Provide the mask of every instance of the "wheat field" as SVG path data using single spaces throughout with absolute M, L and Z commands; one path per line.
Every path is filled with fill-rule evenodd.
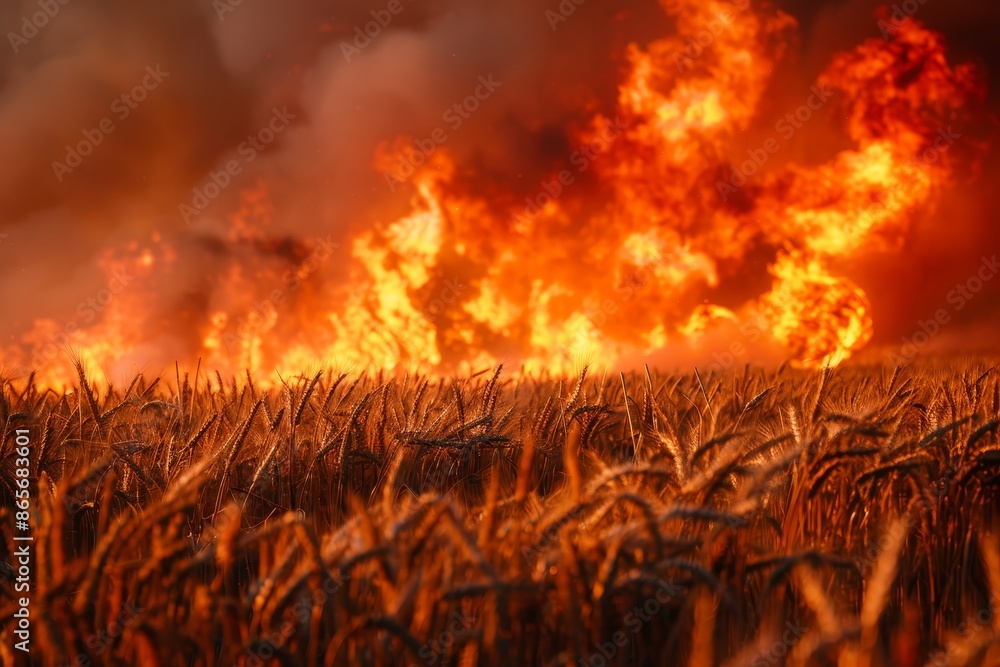
M 250 377 L 233 379 L 200 373 L 95 390 L 81 368 L 78 387 L 66 394 L 39 390 L 32 381 L 2 381 L 0 417 L 4 424 L 0 562 L 13 552 L 14 429 L 31 432 L 35 546 L 31 662 L 42 665 L 690 665 L 779 665 L 1000 665 L 1000 539 L 996 524 L 1000 483 L 1000 370 L 983 359 L 897 367 L 849 366 L 823 371 L 745 368 L 724 373 L 585 373 L 574 379 L 509 377 L 499 368 L 461 379 L 323 373 L 284 381 L 278 390 L 261 391 Z M 0 618 L 11 619 L 17 601 L 10 575 L 0 578 Z M 18 664 L 10 619 L 0 644 L 3 665 Z

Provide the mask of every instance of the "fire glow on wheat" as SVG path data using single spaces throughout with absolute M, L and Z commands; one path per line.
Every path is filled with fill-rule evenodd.
M 859 253 L 900 249 L 916 212 L 930 204 L 953 172 L 956 123 L 964 109 L 984 96 L 972 66 L 948 64 L 940 37 L 911 20 L 897 26 L 889 40 L 873 39 L 837 56 L 760 144 L 733 151 L 734 138 L 761 119 L 759 110 L 773 71 L 797 29 L 791 16 L 720 1 L 674 0 L 663 5 L 676 20 L 677 34 L 628 50 L 614 114 L 598 115 L 573 138 L 580 151 L 527 198 L 496 199 L 465 185 L 464 169 L 440 146 L 406 182 L 414 192 L 411 214 L 373 227 L 347 241 L 353 262 L 347 284 L 329 285 L 316 273 L 324 257 L 322 243 L 269 238 L 268 183 L 246 189 L 243 208 L 231 214 L 228 242 L 239 249 L 206 288 L 207 297 L 183 314 L 188 338 L 178 356 L 201 358 L 207 367 L 269 375 L 272 369 L 295 371 L 321 361 L 367 368 L 454 372 L 504 361 L 520 362 L 527 371 L 571 372 L 584 363 L 608 365 L 677 344 L 693 344 L 708 332 L 758 322 L 785 354 L 806 367 L 841 363 L 870 341 L 877 318 L 862 288 L 834 270 L 837 260 Z M 178 260 L 169 238 L 108 252 L 107 271 L 123 270 L 136 282 L 67 339 L 87 364 L 103 369 L 141 350 L 160 323 L 143 317 L 148 285 Z M 766 164 L 827 103 L 839 109 L 847 146 L 820 164 Z M 8 353 L 25 367 L 41 367 L 43 380 L 70 380 L 70 367 L 40 357 L 62 327 L 43 319 Z M 763 257 L 769 277 L 758 294 L 733 296 L 753 257 Z M 376 167 L 391 172 L 413 147 L 379 154 Z M 256 253 L 278 259 L 262 265 L 243 261 Z M 715 23 L 709 40 L 690 40 Z

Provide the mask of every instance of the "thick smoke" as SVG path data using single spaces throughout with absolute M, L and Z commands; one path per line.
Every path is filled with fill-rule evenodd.
M 41 317 L 61 324 L 80 318 L 81 305 L 108 287 L 100 264 L 110 248 L 149 244 L 154 235 L 175 245 L 175 261 L 157 263 L 157 302 L 146 306 L 147 352 L 140 361 L 153 373 L 185 352 L 197 323 L 213 308 L 221 268 L 241 261 L 252 274 L 255 265 L 299 261 L 316 238 L 333 238 L 342 261 L 352 232 L 408 211 L 412 191 L 407 184 L 390 189 L 375 157 L 402 137 L 424 139 L 443 126 L 447 131 L 446 147 L 486 191 L 529 192 L 572 151 L 570 135 L 596 113 L 612 113 L 625 45 L 646 42 L 672 30 L 660 7 L 650 0 L 563 2 L 460 0 L 268 3 L 234 0 L 133 1 L 121 0 L 9 0 L 0 11 L 5 36 L 0 55 L 0 219 L 0 302 L 4 307 L 4 343 L 14 342 Z M 998 168 L 988 161 L 978 183 L 969 178 L 924 221 L 907 255 L 851 268 L 878 309 L 879 341 L 891 344 L 959 279 L 970 275 L 978 252 L 1000 248 L 1000 235 L 986 223 L 994 194 L 982 185 Z M 803 42 L 776 86 L 783 89 L 814 78 L 832 52 L 878 34 L 873 2 L 797 1 L 777 4 L 798 18 Z M 960 55 L 984 57 L 984 66 L 995 71 L 992 42 L 998 11 L 991 5 L 927 0 L 916 17 L 945 34 Z M 232 240 L 225 219 L 245 204 L 244 193 L 264 183 L 271 203 L 263 241 Z M 481 76 L 492 76 L 502 87 L 455 130 L 442 119 L 445 111 L 474 92 Z M 980 329 L 996 315 L 997 285 L 990 284 L 956 321 Z M 271 125 L 277 110 L 291 120 L 260 147 L 246 141 Z M 320 268 L 325 281 L 347 281 L 346 262 L 334 260 Z M 209 184 L 234 162 L 240 167 L 213 198 Z M 375 37 L 358 37 L 370 23 L 382 19 Z M 942 235 L 942 219 L 961 220 Z M 89 154 L 72 156 L 83 143 Z

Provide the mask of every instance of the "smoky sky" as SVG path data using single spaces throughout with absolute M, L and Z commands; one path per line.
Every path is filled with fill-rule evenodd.
M 460 130 L 449 132 L 447 147 L 460 163 L 507 191 L 531 187 L 569 152 L 567 128 L 579 127 L 596 113 L 612 114 L 626 46 L 668 34 L 673 27 L 656 2 L 587 0 L 554 31 L 545 15 L 559 0 L 400 0 L 402 10 L 358 53 L 345 53 L 343 45 L 390 2 L 262 1 L 6 0 L 0 9 L 0 149 L 0 299 L 5 315 L 0 332 L 7 341 L 40 317 L 60 318 L 102 283 L 98 263 L 102 250 L 159 233 L 178 240 L 214 233 L 244 187 L 266 181 L 274 206 L 270 234 L 303 238 L 331 235 L 338 237 L 408 210 L 410 190 L 390 191 L 374 163 L 378 148 L 402 136 L 423 137 L 442 125 L 442 111 L 471 93 L 481 76 L 494 76 L 503 86 Z M 895 337 L 947 291 L 949 284 L 984 251 L 1000 250 L 1000 235 L 987 220 L 999 196 L 984 184 L 1000 171 L 991 154 L 977 177 L 957 185 L 940 212 L 955 221 L 953 234 L 918 233 L 906 257 L 891 257 L 876 266 L 854 267 L 877 309 L 894 314 L 879 336 Z M 874 13 L 883 2 L 785 0 L 774 4 L 799 20 L 799 37 L 781 76 L 808 87 L 833 53 L 880 35 Z M 988 73 L 1000 71 L 995 40 L 1000 10 L 994 3 L 917 1 L 916 18 L 947 37 L 951 58 L 976 62 Z M 241 174 L 191 222 L 184 220 L 177 208 L 229 160 L 241 161 Z M 276 110 L 295 117 L 249 164 L 239 150 L 248 137 L 267 127 Z M 56 174 L 52 163 L 67 161 L 67 151 L 108 120 L 113 128 L 70 173 Z M 988 326 L 997 317 L 995 291 L 960 316 L 972 326 Z M 167 74 L 133 106 L 121 99 L 148 79 L 150 69 Z M 180 261 L 192 275 L 203 271 L 202 255 L 180 244 Z M 996 109 L 998 88 L 989 81 L 990 108 Z M 40 12 L 46 13 L 42 27 L 27 27 Z

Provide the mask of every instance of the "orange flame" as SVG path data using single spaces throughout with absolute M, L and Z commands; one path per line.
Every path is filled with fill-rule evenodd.
M 575 139 L 580 149 L 521 206 L 499 206 L 461 184 L 453 161 L 442 147 L 412 178 L 412 211 L 401 219 L 360 232 L 347 245 L 353 261 L 348 279 L 335 285 L 321 278 L 329 269 L 309 264 L 315 244 L 299 243 L 282 255 L 284 263 L 259 272 L 235 260 L 219 276 L 202 322 L 194 321 L 197 354 L 212 368 L 293 371 L 323 363 L 369 368 L 454 372 L 504 361 L 519 361 L 528 372 L 571 373 L 583 363 L 613 364 L 675 345 L 690 345 L 721 324 L 762 318 L 771 337 L 799 365 L 839 364 L 870 341 L 876 316 L 863 289 L 835 270 L 839 259 L 901 247 L 916 212 L 927 206 L 951 174 L 956 133 L 949 124 L 983 89 L 970 65 L 949 66 L 941 38 L 909 19 L 888 42 L 876 38 L 839 55 L 760 146 L 733 152 L 746 128 L 761 124 L 761 108 L 796 24 L 789 15 L 719 0 L 664 0 L 665 10 L 677 20 L 678 33 L 642 48 L 631 44 L 614 117 L 596 116 Z M 134 313 L 143 310 L 139 293 L 113 302 L 99 323 L 71 339 L 86 361 L 105 368 L 144 346 Z M 786 144 L 797 131 L 825 137 L 834 107 L 845 113 L 847 147 L 820 164 L 796 164 Z M 266 190 L 255 189 L 231 221 L 230 241 L 258 248 L 268 243 Z M 177 261 L 164 241 L 124 255 L 135 273 L 151 280 L 161 262 Z M 268 299 L 276 283 L 302 286 L 282 294 L 283 306 L 257 308 L 256 321 L 233 323 L 234 304 L 245 303 L 248 294 Z M 738 289 L 754 271 L 750 258 L 765 258 L 771 289 L 747 296 Z M 25 363 L 51 333 L 52 322 L 40 322 L 14 354 Z M 712 24 L 711 40 L 690 40 Z

